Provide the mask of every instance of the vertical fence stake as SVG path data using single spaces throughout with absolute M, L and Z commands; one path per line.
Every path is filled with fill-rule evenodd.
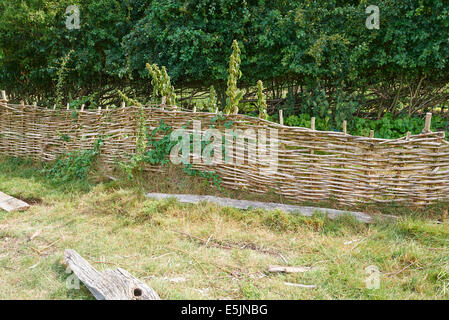
M 410 140 L 411 134 L 411 133 L 409 130 L 406 135 L 406 140 Z
M 67 103 L 67 110 L 70 110 L 70 105 L 71 104 Z
M 161 109 L 165 110 L 166 102 L 166 98 L 167 100 L 166 96 L 163 96 L 162 99 L 161 105 Z
M 126 103 L 123 101 L 121 105 L 122 108 L 126 108 Z
M 343 122 L 343 132 L 346 136 L 347 132 L 347 122 L 345 119 Z
M 1 93 L 0 105 L 4 105 L 6 108 L 7 104 L 8 100 L 7 101 L 6 91 L 2 90 Z
M 218 114 L 218 108 L 215 109 L 215 114 Z
M 195 107 L 194 105 L 193 112 L 194 113 L 196 113 L 197 109 L 196 105 Z
M 283 112 L 283 110 L 281 109 L 279 109 L 279 121 L 280 125 L 284 125 Z
M 369 138 L 373 139 L 374 137 L 374 130 L 370 130 Z
M 56 110 L 56 104 L 54 104 L 53 109 L 54 110 Z
M 311 128 L 314 132 L 315 130 L 315 117 L 312 117 L 311 120 Z M 314 149 L 311 149 L 311 154 L 314 154 Z
M 422 132 L 423 133 L 428 133 L 432 132 L 430 130 L 432 117 L 432 113 L 426 113 L 425 124 L 425 126 Z
M 34 110 L 36 110 L 38 108 L 37 103 L 38 102 L 34 102 L 33 105 Z
M 85 104 L 82 104 L 80 112 L 83 112 L 85 107 Z

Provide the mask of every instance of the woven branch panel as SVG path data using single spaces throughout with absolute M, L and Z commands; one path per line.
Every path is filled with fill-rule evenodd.
M 249 160 L 246 153 L 238 152 L 246 147 L 250 154 L 257 154 L 256 144 L 239 142 L 235 144 L 231 157 L 231 163 L 209 164 L 204 163 L 194 164 L 194 168 L 215 172 L 221 177 L 223 186 L 263 193 L 272 190 L 294 201 L 316 201 L 334 199 L 342 203 L 403 202 L 422 204 L 440 200 L 449 200 L 449 144 L 444 138 L 444 132 L 428 133 L 392 140 L 353 136 L 337 132 L 317 131 L 305 128 L 291 127 L 243 115 L 230 115 L 223 121 L 216 121 L 217 115 L 213 113 L 172 111 L 153 106 L 145 108 L 145 117 L 149 131 L 160 125 L 161 120 L 175 129 L 184 127 L 193 132 L 192 120 L 200 120 L 203 132 L 213 125 L 225 133 L 224 122 L 232 123 L 232 129 L 251 130 L 268 129 L 268 156 Z M 103 163 L 111 166 L 120 161 L 126 161 L 135 151 L 139 111 L 138 107 L 132 107 L 95 111 L 53 110 L 13 104 L 0 104 L 0 154 L 50 161 L 70 151 L 82 149 L 91 149 L 95 141 L 100 138 L 104 141 L 100 158 Z M 269 128 L 278 130 L 279 148 L 277 156 L 269 155 L 271 138 Z M 268 166 L 267 160 L 277 164 L 277 170 L 265 173 L 260 169 Z M 159 167 L 149 167 L 148 170 L 159 171 Z

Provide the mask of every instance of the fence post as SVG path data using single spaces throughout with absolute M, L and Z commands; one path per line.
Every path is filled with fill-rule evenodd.
M 369 138 L 372 139 L 374 138 L 374 130 L 370 130 Z
M 314 132 L 315 130 L 315 117 L 312 117 L 311 120 L 311 128 Z M 310 152 L 312 154 L 314 154 L 314 149 L 312 148 Z
M 411 133 L 409 130 L 406 135 L 406 140 L 410 140 L 411 134 Z
M 431 131 L 430 129 L 431 125 L 432 113 L 426 113 L 425 124 L 425 126 L 422 132 L 423 133 L 430 133 Z
M 1 94 L 0 104 L 6 106 L 8 101 L 7 98 L 6 93 L 7 92 L 3 90 L 2 89 Z
M 343 132 L 346 136 L 347 132 L 347 122 L 345 119 L 343 122 Z
M 280 125 L 284 125 L 283 112 L 283 110 L 281 109 L 279 109 L 279 121 Z
M 166 102 L 166 98 L 167 100 L 166 96 L 164 96 L 162 97 L 161 108 L 163 110 L 165 110 Z

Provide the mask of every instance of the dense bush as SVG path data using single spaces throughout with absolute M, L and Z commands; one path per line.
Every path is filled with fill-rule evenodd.
M 115 90 L 120 89 L 131 97 L 147 102 L 152 90 L 144 64 L 148 63 L 166 67 L 179 97 L 178 102 L 190 106 L 194 95 L 207 94 L 211 85 L 215 86 L 219 106 L 225 106 L 229 57 L 232 51 L 231 45 L 234 39 L 238 41 L 241 51 L 241 78 L 238 85 L 247 89 L 241 103 L 256 102 L 256 82 L 263 79 L 271 115 L 281 107 L 286 111 L 286 116 L 306 113 L 323 119 L 335 126 L 344 119 L 351 121 L 353 116 L 368 116 L 379 119 L 386 113 L 392 113 L 394 117 L 425 112 L 435 107 L 441 110 L 449 96 L 447 85 L 449 78 L 449 8 L 445 0 L 419 0 L 415 1 L 383 0 L 375 1 L 380 9 L 380 29 L 368 30 L 365 25 L 367 1 L 313 0 L 278 1 L 152 0 L 31 0 L 0 0 L 0 87 L 7 89 L 15 100 L 26 99 L 52 103 L 57 100 L 58 69 L 62 58 L 72 49 L 62 92 L 64 102 L 74 99 L 92 104 L 119 103 Z M 80 5 L 81 25 L 79 30 L 68 30 L 65 26 L 65 8 L 74 4 Z
M 372 129 L 375 133 L 375 137 L 380 138 L 395 138 L 404 137 L 408 131 L 414 134 L 420 134 L 424 127 L 424 119 L 417 117 L 404 116 L 395 119 L 391 113 L 387 113 L 381 119 L 370 119 L 355 117 L 348 124 L 347 130 L 349 134 L 360 136 L 368 136 Z M 310 128 L 311 124 L 311 116 L 308 114 L 300 114 L 299 116 L 295 115 L 291 115 L 285 119 L 284 124 L 291 126 L 304 127 Z M 338 125 L 331 124 L 328 118 L 316 118 L 316 129 L 324 131 L 342 131 L 342 123 Z M 449 125 L 448 121 L 440 116 L 434 116 L 432 120 L 431 131 L 449 131 Z

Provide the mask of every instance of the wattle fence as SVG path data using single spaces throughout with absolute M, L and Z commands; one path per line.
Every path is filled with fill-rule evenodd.
M 395 139 L 383 139 L 354 136 L 339 132 L 327 132 L 297 127 L 291 127 L 243 115 L 230 115 L 226 119 L 233 129 L 270 129 L 277 130 L 279 142 L 276 171 L 266 174 L 259 170 L 263 163 L 256 162 L 235 164 L 197 164 L 193 167 L 215 172 L 221 177 L 223 186 L 257 192 L 274 191 L 293 201 L 316 201 L 333 199 L 342 203 L 401 202 L 419 204 L 449 200 L 449 144 L 444 138 L 444 132 L 432 132 Z M 101 150 L 101 161 L 112 166 L 119 161 L 126 161 L 135 152 L 139 118 L 139 107 L 116 108 L 108 110 L 55 110 L 31 106 L 10 104 L 0 100 L 0 154 L 46 161 L 50 161 L 70 151 L 82 149 L 91 149 L 95 141 L 100 138 L 105 142 Z M 166 110 L 159 106 L 145 107 L 144 113 L 148 130 L 159 126 L 161 120 L 175 129 L 185 127 L 190 130 L 192 120 L 200 120 L 203 130 L 218 122 L 216 113 Z

